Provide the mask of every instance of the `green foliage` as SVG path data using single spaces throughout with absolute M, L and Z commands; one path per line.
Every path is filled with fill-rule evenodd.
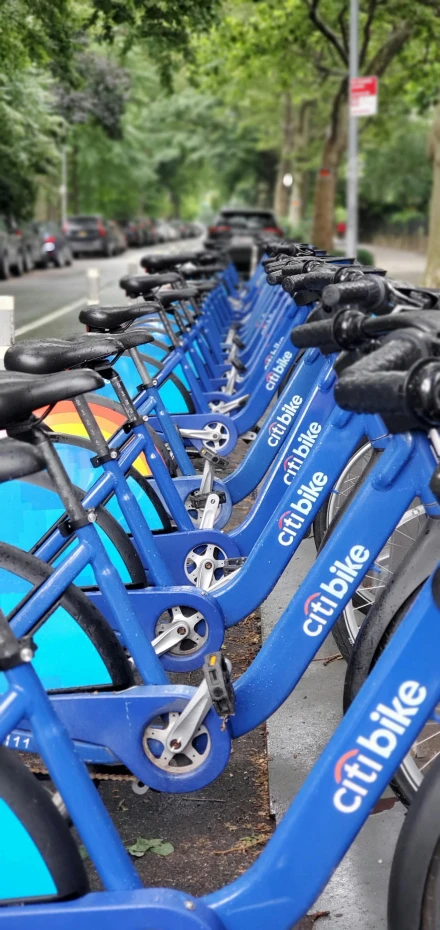
M 357 249 L 357 259 L 362 265 L 366 265 L 375 266 L 375 261 L 374 255 L 370 250 L 363 248 Z
M 0 211 L 19 217 L 30 217 L 32 213 L 38 175 L 50 170 L 60 160 L 56 142 L 63 129 L 62 119 L 54 112 L 51 80 L 34 68 L 30 67 L 13 77 L 0 76 Z

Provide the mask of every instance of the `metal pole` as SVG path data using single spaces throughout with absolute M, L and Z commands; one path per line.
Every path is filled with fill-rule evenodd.
M 87 306 L 99 305 L 100 301 L 100 271 L 96 268 L 87 268 Z
M 356 256 L 358 237 L 358 136 L 357 117 L 350 114 L 350 88 L 351 80 L 358 76 L 358 27 L 359 19 L 358 0 L 350 0 L 350 33 L 349 56 L 349 97 L 347 175 L 347 214 L 346 251 L 348 256 Z
M 5 295 L 0 297 L 0 370 L 4 369 L 3 357 L 8 347 L 13 344 L 15 340 L 14 329 L 14 318 L 15 300 L 14 296 Z
M 67 219 L 67 147 L 63 146 L 61 154 L 61 184 L 60 188 L 61 202 L 61 222 L 63 228 Z

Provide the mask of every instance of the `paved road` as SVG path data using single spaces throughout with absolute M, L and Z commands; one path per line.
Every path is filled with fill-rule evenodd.
M 100 291 L 102 295 L 102 302 L 108 304 L 126 302 L 123 293 L 118 286 L 119 279 L 128 269 L 129 265 L 138 264 L 139 260 L 146 251 L 178 251 L 200 247 L 201 239 L 193 239 L 169 245 L 138 249 L 130 249 L 120 256 L 109 259 L 92 256 L 86 259 L 76 260 L 71 267 L 60 269 L 36 270 L 22 277 L 0 282 L 0 295 L 13 295 L 15 299 L 15 324 L 17 337 L 60 336 L 83 331 L 78 321 L 78 312 L 87 299 L 87 271 L 91 268 L 99 269 L 100 276 Z
M 390 277 L 400 278 L 402 280 L 408 281 L 414 284 L 422 284 L 426 265 L 426 256 L 421 253 L 398 249 L 380 245 L 373 244 L 364 246 L 373 252 L 376 265 L 386 269 Z

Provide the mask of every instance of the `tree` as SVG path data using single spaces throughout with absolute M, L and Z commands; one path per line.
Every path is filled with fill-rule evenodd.
M 440 284 L 440 103 L 436 108 L 429 141 L 429 154 L 432 162 L 433 180 L 430 210 L 429 235 L 427 261 L 425 276 L 425 282 L 427 286 L 439 288 Z

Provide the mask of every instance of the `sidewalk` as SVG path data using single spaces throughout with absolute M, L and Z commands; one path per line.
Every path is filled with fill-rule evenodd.
M 380 245 L 367 244 L 362 246 L 366 248 L 373 253 L 376 266 L 381 267 L 386 269 L 389 277 L 393 277 L 408 281 L 414 284 L 422 284 L 426 263 L 426 256 L 420 253 L 398 249 Z

